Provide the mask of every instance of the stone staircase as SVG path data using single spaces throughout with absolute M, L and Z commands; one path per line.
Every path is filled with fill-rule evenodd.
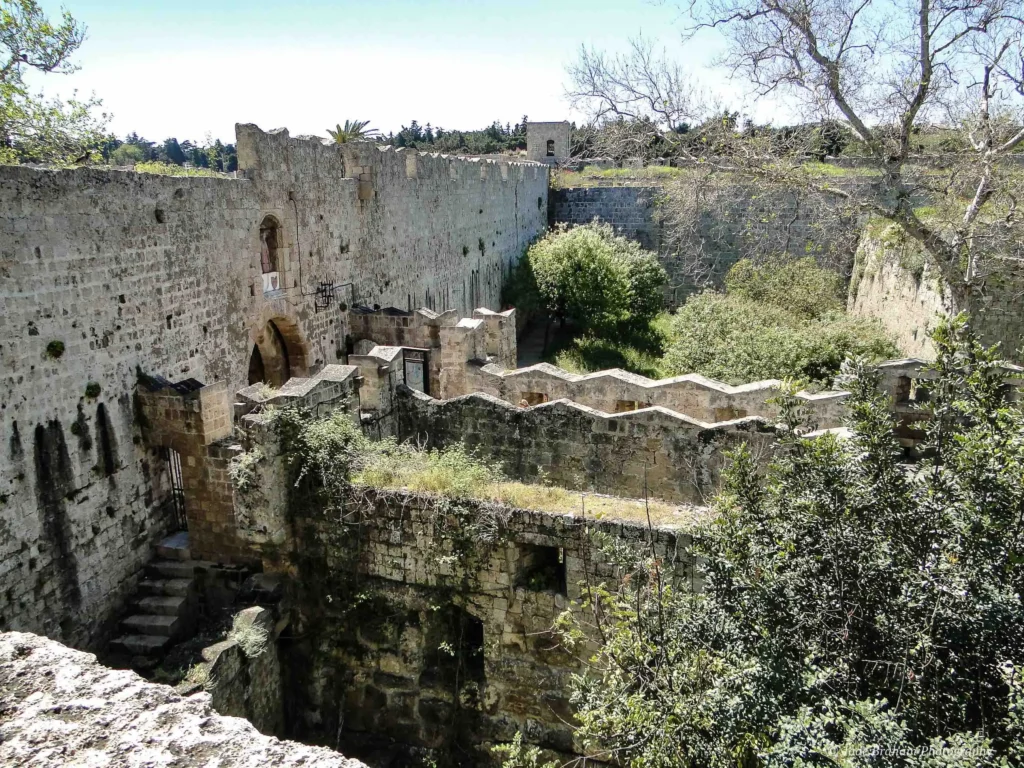
M 120 622 L 121 635 L 111 642 L 110 649 L 112 653 L 129 657 L 131 666 L 139 670 L 151 669 L 157 665 L 167 650 L 194 630 L 198 611 L 198 598 L 187 533 L 181 532 L 161 541 L 155 548 L 156 558 L 146 566 L 144 580 L 140 582 L 136 595 L 131 602 L 134 611 Z

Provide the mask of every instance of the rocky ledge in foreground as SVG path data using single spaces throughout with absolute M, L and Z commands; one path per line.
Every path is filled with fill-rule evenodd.
M 270 766 L 301 766 L 305 768 L 366 768 L 363 764 L 326 749 L 307 746 L 262 735 L 247 720 L 219 715 L 211 707 L 209 694 L 201 693 L 184 698 L 170 688 L 145 681 L 133 672 L 107 668 L 98 663 L 95 657 L 33 634 L 12 632 L 0 634 L 0 765 L 64 768 L 71 766 L 117 766 L 157 768 L 181 768 L 215 766 L 219 768 L 266 768 Z

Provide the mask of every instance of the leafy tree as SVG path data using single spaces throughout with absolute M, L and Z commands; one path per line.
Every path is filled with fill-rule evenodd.
M 168 162 L 177 165 L 184 165 L 188 158 L 176 138 L 169 138 L 164 141 L 163 148 L 163 152 Z
M 146 160 L 151 160 L 156 159 L 158 152 L 154 142 L 149 141 L 144 138 L 139 136 L 135 131 L 127 136 L 124 143 L 131 145 L 138 146 L 143 152 Z
M 328 133 L 335 144 L 343 144 L 351 141 L 364 140 L 378 133 L 378 129 L 367 129 L 370 121 L 346 120 L 344 126 L 337 124 L 335 130 L 327 129 Z
M 673 582 L 649 545 L 634 550 L 608 539 L 596 540 L 622 576 L 612 585 L 595 586 L 587 596 L 597 622 L 599 649 L 587 672 L 575 678 L 573 699 L 579 710 L 579 738 L 596 755 L 626 766 L 726 768 L 769 766 L 960 767 L 1021 765 L 1024 560 L 1024 410 L 1007 396 L 1005 372 L 994 350 L 982 349 L 960 317 L 939 329 L 925 461 L 908 467 L 896 437 L 888 396 L 878 390 L 876 374 L 860 362 L 847 367 L 849 437 L 803 438 L 794 430 L 773 462 L 763 471 L 745 447 L 732 455 L 712 520 L 695 531 L 693 545 L 705 587 L 697 593 Z M 559 621 L 569 648 L 582 639 L 581 626 Z
M 653 254 L 644 250 L 635 242 L 616 235 L 611 225 L 596 223 L 571 228 L 559 227 L 530 247 L 518 269 L 529 274 L 516 278 L 522 286 L 535 287 L 538 299 L 526 301 L 539 304 L 552 316 L 563 322 L 571 318 L 581 329 L 614 333 L 622 323 L 648 323 L 661 308 L 661 289 L 668 277 Z
M 50 22 L 35 0 L 0 0 L 0 162 L 30 161 L 66 165 L 89 160 L 103 143 L 106 115 L 96 116 L 92 111 L 102 103 L 93 97 L 83 101 L 74 97 L 65 102 L 30 93 L 24 78 L 30 69 L 45 73 L 71 73 L 77 68 L 69 61 L 85 39 L 85 28 L 64 10 L 58 23 Z
M 125 143 L 120 146 L 110 153 L 109 160 L 110 164 L 116 166 L 127 166 L 146 161 L 145 153 L 138 145 Z
M 662 138 L 698 164 L 699 172 L 667 193 L 667 220 L 688 230 L 708 209 L 691 201 L 712 199 L 724 184 L 741 180 L 811 193 L 826 201 L 831 216 L 876 215 L 895 223 L 920 244 L 942 278 L 954 308 L 970 310 L 987 279 L 998 280 L 1011 261 L 1019 265 L 1022 236 L 1016 212 L 1022 177 L 1005 157 L 1024 148 L 1024 21 L 1019 0 L 899 3 L 870 0 L 853 4 L 839 0 L 693 0 L 679 4 L 692 21 L 687 37 L 712 28 L 726 39 L 721 64 L 747 80 L 755 96 L 788 99 L 792 108 L 825 121 L 820 132 L 802 131 L 802 151 L 779 154 L 771 136 L 743 135 L 727 125 L 700 131 L 688 142 L 676 141 L 675 125 L 711 111 L 679 66 L 641 42 L 625 55 L 613 57 L 586 48 L 568 71 L 570 100 L 588 109 L 595 120 L 624 119 L 622 139 L 652 147 Z M 856 138 L 865 171 L 875 182 L 857 186 L 835 184 L 830 176 L 805 168 L 800 156 L 838 149 L 844 132 Z M 960 137 L 943 145 L 958 155 L 944 160 L 945 172 L 936 174 L 915 159 L 923 130 L 940 123 Z M 928 196 L 941 215 L 922 218 L 919 210 L 921 197 Z M 684 246 L 680 258 L 700 261 L 707 255 Z M 837 118 L 843 121 L 838 133 L 828 126 Z

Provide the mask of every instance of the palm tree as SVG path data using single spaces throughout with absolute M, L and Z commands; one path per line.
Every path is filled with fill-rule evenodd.
M 328 128 L 327 131 L 336 144 L 343 144 L 351 141 L 364 140 L 378 133 L 378 129 L 366 129 L 370 121 L 363 121 L 357 120 L 353 121 L 347 120 L 344 125 L 338 124 L 334 130 Z

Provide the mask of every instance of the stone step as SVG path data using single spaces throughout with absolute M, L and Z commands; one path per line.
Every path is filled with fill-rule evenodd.
M 141 612 L 147 614 L 173 616 L 184 616 L 188 609 L 188 596 L 171 596 L 161 595 L 159 596 L 150 596 L 139 599 L 136 603 L 137 609 Z
M 156 578 L 173 579 L 192 579 L 195 565 L 190 561 L 162 560 L 158 560 L 150 563 L 147 567 L 147 573 Z
M 181 596 L 183 597 L 189 595 L 192 590 L 194 582 L 192 579 L 183 578 L 179 579 L 147 579 L 139 583 L 139 592 L 146 596 L 154 595 Z
M 132 656 L 146 656 L 160 653 L 166 649 L 171 642 L 171 638 L 160 636 L 141 634 L 130 634 L 116 638 L 110 644 L 115 651 L 122 651 Z
M 143 614 L 135 614 L 121 621 L 122 628 L 128 633 L 160 636 L 168 639 L 174 637 L 176 633 L 183 629 L 185 622 L 183 618 L 179 616 Z
M 155 547 L 156 554 L 158 558 L 170 560 L 186 561 L 191 559 L 191 555 L 189 547 L 189 537 L 187 531 L 181 531 L 163 539 Z

